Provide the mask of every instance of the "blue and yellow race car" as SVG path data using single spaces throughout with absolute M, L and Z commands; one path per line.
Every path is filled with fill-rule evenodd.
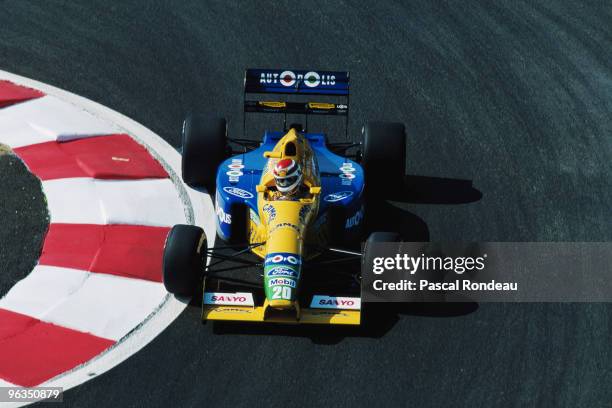
M 370 234 L 362 252 L 359 246 L 365 236 L 364 221 L 370 198 L 383 198 L 390 185 L 400 186 L 404 176 L 406 140 L 404 124 L 373 122 L 364 125 L 361 139 L 331 143 L 328 134 L 308 131 L 308 117 L 314 115 L 339 116 L 345 118 L 345 134 L 348 135 L 349 74 L 345 72 L 260 69 L 247 69 L 245 76 L 244 112 L 280 114 L 284 117 L 283 130 L 266 130 L 260 140 L 228 137 L 226 119 L 198 114 L 189 115 L 183 124 L 182 177 L 189 186 L 214 192 L 218 236 L 226 245 L 208 249 L 203 229 L 195 226 L 177 225 L 171 230 L 166 241 L 163 263 L 164 284 L 169 292 L 179 295 L 202 295 L 202 319 L 207 320 L 225 320 L 290 323 L 339 324 L 361 324 L 360 272 L 359 261 L 368 250 L 368 242 L 398 240 L 397 234 L 378 232 Z M 224 274 L 244 268 L 257 271 L 257 283 L 242 281 Z M 287 115 L 306 117 L 306 126 L 296 122 L 287 127 Z M 343 98 L 341 103 L 313 100 L 312 97 Z M 287 96 L 283 99 L 268 100 L 270 94 Z M 254 260 L 244 257 L 248 252 Z M 229 256 L 223 250 L 234 251 Z

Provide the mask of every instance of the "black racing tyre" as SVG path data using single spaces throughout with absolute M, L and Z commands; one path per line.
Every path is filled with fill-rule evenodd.
M 373 262 L 375 255 L 372 250 L 371 243 L 393 242 L 397 242 L 399 247 L 401 239 L 399 234 L 394 232 L 373 232 L 368 237 L 364 245 L 362 253 L 362 265 L 373 265 Z M 361 293 L 362 301 L 361 308 L 362 316 L 361 318 L 363 327 L 367 327 L 367 325 L 371 324 L 375 321 L 378 321 L 385 316 L 377 316 L 377 311 L 380 312 L 380 307 L 371 307 L 377 304 L 370 304 L 363 301 L 363 292 Z M 363 280 L 361 285 L 368 285 L 371 283 Z M 362 275 L 362 281 L 364 278 Z
M 390 242 L 400 242 L 401 238 L 400 234 L 396 232 L 372 232 L 368 237 L 365 243 L 364 250 L 364 257 L 367 253 L 369 256 L 369 244 L 373 243 Z
M 226 119 L 198 114 L 190 114 L 183 123 L 182 144 L 182 177 L 184 182 L 192 187 L 206 187 L 210 192 L 214 187 L 218 167 L 227 155 L 227 124 Z
M 371 265 L 374 255 L 371 249 L 371 243 L 391 242 L 395 242 L 399 243 L 401 241 L 401 237 L 399 233 L 393 232 L 372 232 L 369 236 L 365 242 L 363 249 L 362 262 L 367 265 Z
M 197 226 L 180 224 L 174 226 L 169 233 L 165 244 L 163 256 L 163 282 L 167 291 L 176 295 L 191 296 L 197 293 L 203 274 L 206 259 L 207 243 L 205 234 L 202 228 Z
M 368 122 L 363 129 L 363 139 L 362 164 L 365 175 L 365 187 L 368 194 L 382 194 L 386 191 L 394 191 L 402 187 L 405 174 L 406 154 L 406 143 L 405 126 L 401 123 L 379 122 Z

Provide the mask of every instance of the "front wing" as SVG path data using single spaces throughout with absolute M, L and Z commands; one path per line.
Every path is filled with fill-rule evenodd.
M 359 325 L 361 321 L 361 298 L 353 296 L 319 295 L 303 294 L 292 308 L 281 310 L 272 308 L 268 303 L 267 299 L 262 299 L 261 294 L 245 291 L 230 292 L 226 291 L 208 291 L 204 290 L 202 302 L 202 319 L 217 321 L 235 321 L 290 324 L 350 325 Z M 301 307 L 300 304 L 308 304 L 310 307 Z
M 202 312 L 202 320 L 238 321 L 292 324 L 348 325 L 359 325 L 361 320 L 361 311 L 357 310 L 336 310 L 314 309 L 309 308 L 301 309 L 299 317 L 287 315 L 283 316 L 282 315 L 266 316 L 266 308 L 262 306 L 249 307 L 241 306 L 205 305 Z

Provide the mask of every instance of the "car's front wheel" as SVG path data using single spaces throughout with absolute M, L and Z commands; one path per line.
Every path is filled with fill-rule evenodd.
M 184 296 L 191 296 L 197 293 L 202 279 L 206 261 L 207 243 L 205 234 L 202 228 L 197 226 L 180 224 L 174 226 L 170 231 L 166 240 L 163 256 L 163 282 L 167 291 L 174 294 Z

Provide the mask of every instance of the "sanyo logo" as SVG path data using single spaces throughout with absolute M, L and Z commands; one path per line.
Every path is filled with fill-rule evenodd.
M 333 298 L 328 298 L 326 299 L 320 299 L 318 304 L 321 306 L 332 306 L 349 307 L 353 307 L 357 304 L 356 303 L 355 301 L 351 299 Z

